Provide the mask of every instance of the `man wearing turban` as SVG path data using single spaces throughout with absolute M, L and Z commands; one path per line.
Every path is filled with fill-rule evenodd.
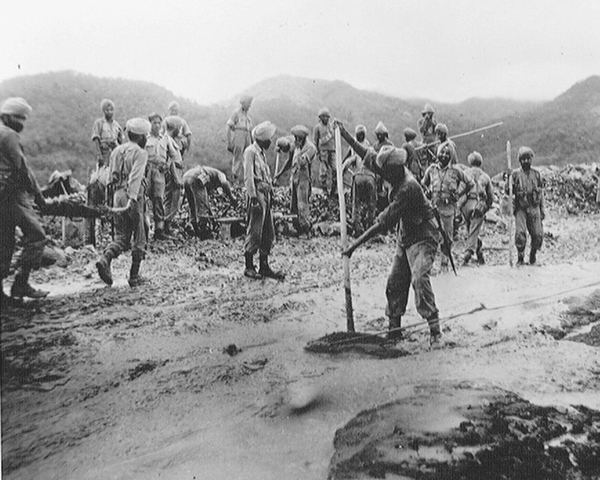
M 462 208 L 462 214 L 465 220 L 468 233 L 465 252 L 463 258 L 463 264 L 467 264 L 476 252 L 478 263 L 482 264 L 485 262 L 482 250 L 482 242 L 480 238 L 480 233 L 484 222 L 485 214 L 491 207 L 494 201 L 494 196 L 493 189 L 490 177 L 481 168 L 483 158 L 479 152 L 473 151 L 467 158 L 470 167 L 466 172 L 473 180 L 474 184 L 474 188 L 467 196 L 466 201 Z
M 435 129 L 437 125 L 437 122 L 434 115 L 435 111 L 430 103 L 426 103 L 421 113 L 422 117 L 418 121 L 418 128 L 421 135 L 421 141 L 428 146 L 436 141 L 436 134 Z M 428 157 L 428 163 L 430 164 L 436 162 L 435 145 L 425 149 L 425 153 Z
M 141 118 L 134 118 L 127 121 L 126 128 L 129 142 L 117 147 L 111 154 L 109 169 L 109 176 L 114 192 L 113 205 L 124 210 L 115 219 L 115 235 L 113 240 L 106 248 L 103 254 L 96 263 L 100 278 L 109 286 L 113 283 L 111 268 L 111 262 L 131 246 L 132 254 L 132 261 L 129 279 L 129 286 L 135 287 L 141 284 L 143 280 L 139 275 L 140 265 L 145 255 L 146 235 L 144 219 L 145 193 L 142 184 L 144 178 L 148 156 L 145 147 L 151 126 L 148 120 Z
M 319 182 L 322 189 L 332 198 L 337 196 L 337 182 L 335 152 L 335 142 L 332 125 L 329 123 L 330 117 L 330 113 L 328 108 L 324 107 L 319 110 L 318 115 L 319 120 L 313 129 L 313 142 L 317 150 L 320 162 L 319 173 Z
M 165 162 L 167 170 L 164 203 L 165 212 L 164 221 L 164 236 L 170 239 L 171 227 L 179 210 L 182 201 L 183 179 L 184 166 L 181 147 L 176 141 L 181 135 L 181 131 L 184 126 L 183 119 L 175 115 L 169 115 L 164 119 L 163 124 L 165 131 L 159 144 L 159 151 L 158 153 L 160 160 Z
M 343 171 L 352 166 L 354 167 L 352 181 L 352 212 L 353 232 L 355 236 L 360 235 L 373 224 L 374 219 L 377 206 L 377 188 L 378 176 L 371 170 L 367 167 L 361 157 L 356 153 L 352 147 L 349 147 L 342 166 Z M 357 125 L 355 129 L 355 137 L 356 141 L 366 148 L 371 147 L 370 143 L 366 138 L 366 127 L 363 125 Z
M 386 287 L 386 296 L 387 300 L 386 313 L 389 319 L 389 338 L 393 340 L 401 340 L 401 317 L 405 314 L 411 283 L 414 291 L 417 311 L 429 324 L 431 344 L 437 343 L 441 336 L 439 314 L 430 280 L 430 275 L 439 241 L 439 233 L 436 226 L 433 209 L 416 180 L 405 168 L 406 151 L 390 146 L 383 146 L 378 154 L 373 148 L 365 148 L 348 133 L 341 122 L 334 120 L 342 136 L 364 161 L 366 166 L 383 177 L 392 186 L 391 203 L 377 218 L 375 223 L 342 254 L 349 257 L 361 245 L 377 234 L 393 227 L 397 228 L 397 247 Z
M 37 212 L 33 208 L 32 200 L 40 208 L 46 204 L 38 184 L 25 158 L 19 134 L 23 130 L 25 122 L 33 110 L 23 98 L 10 98 L 5 100 L 0 108 L 0 203 L 0 267 L 1 271 L 0 286 L 8 275 L 15 246 L 15 230 L 18 226 L 23 234 L 23 251 L 18 261 L 15 278 L 11 291 L 12 298 L 6 296 L 2 288 L 2 307 L 16 304 L 14 298 L 41 298 L 47 296 L 48 292 L 33 288 L 29 283 L 30 271 L 40 266 L 46 240 L 46 236 Z
M 439 212 L 442 222 L 442 226 L 448 237 L 451 245 L 454 237 L 454 220 L 460 209 L 458 203 L 459 199 L 473 190 L 474 186 L 473 180 L 455 165 L 451 164 L 452 152 L 451 146 L 447 144 L 442 148 L 438 149 L 438 162 L 432 165 L 427 169 L 421 182 L 421 184 L 431 199 L 433 205 Z M 447 268 L 448 264 L 448 259 L 444 256 L 441 263 L 443 268 Z
M 280 172 L 276 174 L 276 179 L 287 170 L 291 169 L 292 172 L 290 181 L 291 191 L 291 213 L 298 216 L 294 221 L 294 226 L 300 235 L 310 235 L 312 226 L 310 215 L 311 176 L 311 168 L 317 154 L 316 149 L 309 137 L 310 133 L 309 129 L 303 125 L 296 125 L 290 130 L 293 137 L 293 152 L 291 143 L 289 148 L 292 152 Z M 284 136 L 278 142 L 282 140 L 276 148 L 285 149 Z
M 247 147 L 251 145 L 253 141 L 252 136 L 253 123 L 248 113 L 252 103 L 253 97 L 249 95 L 242 95 L 240 98 L 240 106 L 234 110 L 226 124 L 226 130 L 227 148 L 229 152 L 233 154 L 231 170 L 234 184 L 241 185 L 244 181 L 243 158 L 244 152 Z
M 266 153 L 271 144 L 271 140 L 277 128 L 268 120 L 258 125 L 253 131 L 254 142 L 244 151 L 244 181 L 246 190 L 247 210 L 247 219 L 246 236 L 244 245 L 245 259 L 245 266 L 244 275 L 249 278 L 260 279 L 266 277 L 283 280 L 284 274 L 271 270 L 268 260 L 275 236 L 275 232 L 272 214 L 272 183 L 270 171 L 267 162 Z M 253 261 L 254 255 L 259 252 L 260 265 L 258 273 L 255 269 Z

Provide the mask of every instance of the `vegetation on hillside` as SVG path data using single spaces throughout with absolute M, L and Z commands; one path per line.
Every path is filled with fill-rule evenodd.
M 175 97 L 169 90 L 149 82 L 104 78 L 70 72 L 55 72 L 11 79 L 0 84 L 0 97 L 23 96 L 35 110 L 22 135 L 27 155 L 42 184 L 53 170 L 71 169 L 78 180 L 85 182 L 90 170 L 94 168 L 94 153 L 91 141 L 91 130 L 94 120 L 102 115 L 99 105 L 102 98 L 112 98 L 116 105 L 115 119 L 122 125 L 132 116 L 145 116 L 154 110 L 164 115 L 170 101 L 179 100 L 182 115 L 188 122 L 193 133 L 193 145 L 187 168 L 201 163 L 211 165 L 230 173 L 230 156 L 225 147 L 225 123 L 237 103 L 237 96 L 227 103 L 203 106 L 184 98 Z M 600 76 L 594 76 L 577 84 L 551 102 L 540 104 L 499 99 L 471 99 L 456 105 L 434 103 L 437 120 L 447 124 L 452 135 L 500 121 L 503 126 L 456 140 L 460 161 L 464 163 L 468 154 L 475 149 L 484 155 L 486 170 L 494 174 L 504 169 L 506 164 L 506 141 L 511 140 L 514 152 L 522 145 L 530 145 L 536 152 L 538 164 L 563 164 L 599 161 L 600 154 Z M 364 124 L 368 130 L 368 138 L 373 139 L 372 132 L 377 122 L 382 121 L 390 131 L 390 138 L 397 146 L 403 143 L 402 130 L 408 126 L 415 129 L 425 100 L 404 100 L 377 93 L 359 90 L 342 81 L 328 81 L 281 76 L 266 80 L 247 89 L 255 98 L 250 114 L 256 124 L 268 118 L 278 126 L 277 136 L 287 134 L 292 126 L 302 123 L 312 129 L 317 120 L 317 110 L 325 105 L 352 130 L 358 124 Z M 274 166 L 274 155 L 271 150 L 269 161 Z

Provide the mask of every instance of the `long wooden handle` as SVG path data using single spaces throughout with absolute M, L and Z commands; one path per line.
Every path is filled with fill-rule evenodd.
M 336 127 L 335 132 L 336 156 L 336 164 L 337 186 L 340 214 L 342 251 L 346 250 L 348 246 L 347 231 L 346 210 L 344 194 L 344 190 L 342 166 L 342 150 L 340 129 Z M 350 260 L 347 256 L 343 256 L 344 284 L 346 309 L 347 327 L 347 332 L 355 332 L 353 316 L 353 312 L 350 277 Z
M 510 141 L 507 141 L 507 147 L 506 145 L 507 155 L 508 172 L 507 181 L 509 182 L 508 187 L 508 192 L 509 199 L 508 203 L 509 209 L 509 241 L 508 256 L 509 264 L 512 268 L 513 266 L 514 232 L 513 227 L 513 188 L 512 175 L 511 152 L 511 146 Z

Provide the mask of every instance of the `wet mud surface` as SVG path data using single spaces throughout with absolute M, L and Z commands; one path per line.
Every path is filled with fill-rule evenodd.
M 316 237 L 309 240 L 279 237 L 272 255 L 273 268 L 287 272 L 286 282 L 243 278 L 242 239 L 203 241 L 187 239 L 152 244 L 141 272 L 149 281 L 134 290 L 126 284 L 131 255 L 127 252 L 113 263 L 114 286 L 108 289 L 98 278 L 94 265 L 98 252 L 79 248 L 61 264 L 33 273 L 32 284 L 51 290 L 50 297 L 12 309 L 2 308 L 2 476 L 8 479 L 137 479 L 158 478 L 269 479 L 378 478 L 402 478 L 399 473 L 354 461 L 360 450 L 372 461 L 398 466 L 401 457 L 414 468 L 423 457 L 428 475 L 435 475 L 433 451 L 451 468 L 475 468 L 486 463 L 486 449 L 503 448 L 511 452 L 505 463 L 516 472 L 525 453 L 545 468 L 557 468 L 567 478 L 594 478 L 586 459 L 596 458 L 578 442 L 585 433 L 588 445 L 597 445 L 597 412 L 600 408 L 599 299 L 600 241 L 597 237 L 598 218 L 553 216 L 547 221 L 551 238 L 540 255 L 540 266 L 508 267 L 505 251 L 488 250 L 485 265 L 459 266 L 458 277 L 435 266 L 432 281 L 441 313 L 444 344 L 438 349 L 429 349 L 427 330 L 415 310 L 412 296 L 403 322 L 410 336 L 393 346 L 380 333 L 385 332 L 385 282 L 396 242 L 387 235 L 357 251 L 350 262 L 356 334 L 343 332 L 346 322 L 338 238 Z M 367 421 L 361 433 L 354 419 L 378 417 L 380 407 L 391 424 L 403 425 L 408 411 L 418 412 L 415 398 L 454 398 L 451 411 L 440 401 L 413 418 L 415 426 L 381 434 L 405 446 L 401 449 L 387 443 L 370 450 L 363 443 L 375 429 Z M 492 420 L 495 414 L 507 421 L 508 434 L 495 434 Z M 440 416 L 450 420 L 431 432 L 427 419 Z M 503 245 L 502 238 L 491 234 L 483 238 L 487 245 Z M 338 436 L 351 424 L 355 441 Z M 406 478 L 437 478 L 413 471 Z M 415 456 L 407 442 L 410 437 L 420 453 Z M 479 445 L 462 445 L 465 441 L 479 437 Z M 455 246 L 457 259 L 461 252 L 460 240 Z

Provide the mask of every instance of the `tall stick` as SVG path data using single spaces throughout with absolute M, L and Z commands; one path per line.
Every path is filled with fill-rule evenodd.
M 342 251 L 346 250 L 348 246 L 347 231 L 346 210 L 344 194 L 344 190 L 342 166 L 342 151 L 341 136 L 339 128 L 335 128 L 335 134 L 336 156 L 336 165 L 337 187 L 340 213 L 341 233 L 341 241 Z M 347 332 L 355 332 L 353 316 L 353 311 L 351 290 L 349 257 L 343 255 L 344 283 L 346 309 L 347 327 Z
M 507 141 L 507 147 L 506 145 L 507 153 L 508 175 L 507 179 L 508 183 L 508 191 L 509 199 L 508 203 L 509 209 L 509 245 L 508 254 L 509 264 L 512 268 L 513 266 L 514 234 L 513 225 L 513 188 L 512 175 L 511 152 L 511 146 L 510 141 Z

